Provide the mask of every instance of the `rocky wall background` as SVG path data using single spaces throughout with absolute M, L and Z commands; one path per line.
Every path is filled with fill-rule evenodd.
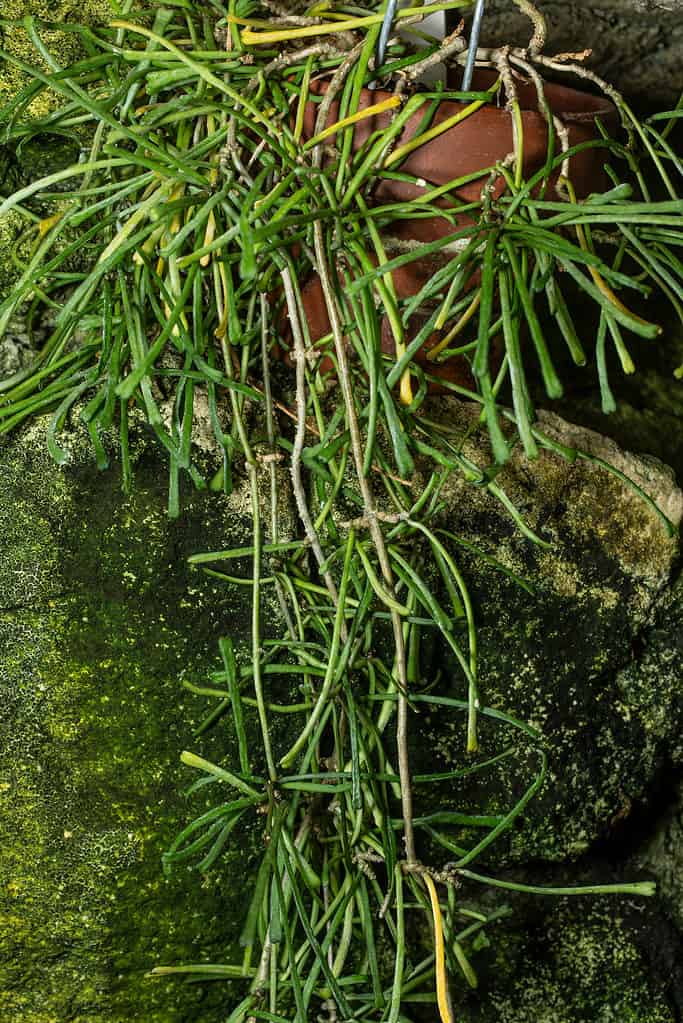
M 547 52 L 580 51 L 589 47 L 593 52 L 588 64 L 623 92 L 645 104 L 669 104 L 678 100 L 683 84 L 682 56 L 683 52 L 683 5 L 680 0 L 539 0 L 537 6 L 547 18 L 549 33 Z M 512 40 L 524 44 L 529 38 L 529 21 L 523 14 L 513 11 L 514 4 L 509 0 L 487 0 L 487 15 L 484 41 L 499 45 Z

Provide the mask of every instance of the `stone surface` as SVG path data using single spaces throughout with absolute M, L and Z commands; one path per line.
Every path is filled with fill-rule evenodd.
M 634 869 L 646 871 L 657 879 L 661 896 L 671 917 L 681 932 L 683 932 L 683 784 L 679 781 L 666 789 L 669 804 L 657 825 L 655 832 L 650 839 L 634 856 Z
M 524 537 L 498 499 L 483 488 L 468 486 L 454 473 L 442 493 L 445 505 L 439 524 L 526 581 L 533 592 L 526 592 L 514 580 L 465 548 L 459 558 L 473 598 L 478 623 L 481 703 L 534 724 L 546 738 L 549 777 L 515 828 L 499 841 L 492 859 L 566 859 L 582 854 L 642 797 L 664 764 L 680 754 L 681 697 L 679 680 L 683 671 L 683 588 L 675 583 L 679 546 L 644 498 L 599 465 L 579 459 L 572 463 L 547 452 L 534 464 L 516 456 L 495 480 L 529 525 L 549 547 L 536 546 Z M 521 734 L 481 718 L 481 753 L 490 755 L 509 742 L 516 750 L 516 757 L 428 798 L 476 813 L 504 813 L 515 804 L 538 771 L 538 758 Z M 540 420 L 548 435 L 610 461 L 634 480 L 678 523 L 681 516 L 681 493 L 666 466 L 625 454 L 603 438 L 544 413 Z M 415 741 L 415 770 L 441 770 L 466 766 L 462 718 L 421 713 Z M 433 670 L 444 665 L 440 691 L 465 698 L 465 680 L 453 660 L 437 641 L 431 648 Z M 469 410 L 446 399 L 432 402 L 430 417 L 464 433 Z M 474 464 L 486 465 L 488 456 L 482 439 L 469 439 L 462 451 Z
M 57 0 L 53 3 L 46 0 L 3 0 L 2 19 L 20 22 L 25 16 L 32 16 L 38 23 L 45 22 L 38 28 L 41 39 L 62 67 L 78 59 L 83 53 L 81 40 L 76 33 L 59 29 L 60 24 L 79 24 L 92 25 L 105 24 L 119 12 L 118 4 L 103 0 Z M 48 70 L 47 64 L 36 52 L 34 45 L 21 25 L 0 26 L 0 46 L 9 56 L 44 71 Z M 4 61 L 0 71 L 0 106 L 14 99 L 29 82 L 29 75 L 10 60 Z M 29 116 L 42 117 L 60 103 L 56 92 L 42 90 L 31 102 L 27 110 Z
M 5 443 L 0 451 L 1 610 L 0 688 L 6 709 L 2 739 L 0 875 L 4 880 L 0 924 L 0 994 L 9 1023 L 73 1019 L 81 1023 L 215 1023 L 231 1000 L 222 985 L 204 988 L 151 983 L 143 974 L 155 964 L 232 959 L 259 829 L 236 833 L 230 850 L 206 879 L 185 871 L 164 880 L 159 857 L 179 828 L 213 801 L 210 797 L 185 806 L 176 793 L 188 776 L 177 767 L 178 752 L 187 745 L 216 760 L 233 757 L 230 725 L 193 744 L 192 733 L 206 707 L 181 688 L 181 680 L 202 684 L 214 661 L 216 637 L 227 631 L 243 644 L 248 632 L 248 589 L 215 587 L 183 567 L 186 555 L 197 550 L 249 543 L 248 498 L 242 486 L 228 501 L 215 495 L 186 495 L 182 519 L 170 524 L 164 511 L 166 480 L 158 450 L 139 434 L 133 497 L 121 495 L 117 471 L 97 472 L 83 432 L 74 426 L 65 436 L 68 463 L 60 469 L 46 456 L 44 420 Z M 465 550 L 461 562 L 472 591 L 480 628 L 482 703 L 533 722 L 544 733 L 550 766 L 547 783 L 512 832 L 480 864 L 519 878 L 530 860 L 566 863 L 621 826 L 667 760 L 679 756 L 682 590 L 671 584 L 678 547 L 644 499 L 596 465 L 546 454 L 530 467 L 517 458 L 496 480 L 550 548 L 537 548 L 521 535 L 505 509 L 486 491 L 449 480 L 441 522 L 532 583 L 532 595 Z M 526 1023 L 547 999 L 547 1023 L 588 1023 L 589 985 L 566 991 L 574 945 L 602 970 L 634 975 L 620 997 L 610 988 L 608 1020 L 670 1023 L 661 991 L 638 1016 L 650 982 L 629 933 L 601 924 L 538 917 L 534 937 L 514 929 L 495 952 L 512 958 L 506 989 L 490 974 L 480 1003 L 466 1003 L 473 1023 L 493 1018 Z M 534 776 L 537 758 L 511 734 L 514 755 L 497 769 L 468 778 L 467 787 L 428 792 L 429 805 L 503 813 Z M 666 467 L 624 454 L 611 442 L 546 414 L 541 421 L 549 436 L 608 458 L 636 480 L 675 519 L 681 518 L 681 495 Z M 422 714 L 412 767 L 464 765 L 462 716 Z M 462 696 L 462 679 L 440 649 L 425 647 L 423 668 L 440 663 L 448 692 Z M 430 412 L 453 426 L 471 425 L 471 410 L 450 400 L 436 400 Z M 482 755 L 501 749 L 501 736 L 482 724 Z M 489 457 L 483 440 L 471 438 L 463 450 L 475 462 Z M 598 856 L 593 869 L 604 882 L 610 867 Z
M 135 491 L 129 499 L 121 493 L 118 471 L 97 472 L 84 430 L 67 436 L 68 466 L 59 469 L 46 454 L 44 420 L 0 447 L 0 808 L 0 1015 L 4 1023 L 218 1023 L 224 1019 L 224 988 L 150 981 L 144 975 L 152 966 L 231 958 L 249 893 L 243 883 L 257 839 L 246 828 L 238 838 L 237 851 L 222 858 L 221 870 L 202 877 L 182 869 L 169 878 L 162 876 L 160 857 L 180 828 L 214 801 L 202 794 L 187 805 L 180 791 L 197 776 L 178 762 L 185 745 L 209 756 L 230 752 L 230 727 L 193 741 L 193 731 L 207 711 L 206 701 L 184 690 L 181 682 L 206 683 L 207 672 L 217 667 L 216 637 L 229 632 L 240 644 L 249 633 L 249 618 L 241 619 L 233 587 L 217 586 L 185 565 L 187 555 L 247 535 L 243 495 L 239 489 L 232 500 L 188 494 L 182 520 L 170 523 L 165 508 L 167 482 L 155 446 L 135 435 Z
M 0 833 L 0 1001 L 3 1023 L 222 1023 L 233 1000 L 224 986 L 153 983 L 144 974 L 154 964 L 233 959 L 258 834 L 246 829 L 208 877 L 184 871 L 164 879 L 159 858 L 179 828 L 214 800 L 184 802 L 178 793 L 190 779 L 176 761 L 185 745 L 216 759 L 232 755 L 230 726 L 194 742 L 191 737 L 207 705 L 180 687 L 180 680 L 201 683 L 215 664 L 215 638 L 228 631 L 244 643 L 248 631 L 245 589 L 217 587 L 183 567 L 186 555 L 198 549 L 249 542 L 248 506 L 242 490 L 229 502 L 212 495 L 186 496 L 181 522 L 169 523 L 165 514 L 165 477 L 157 450 L 140 435 L 133 497 L 121 496 L 117 469 L 97 474 L 86 441 L 77 430 L 69 439 L 70 463 L 60 470 L 46 456 L 44 422 L 0 447 Z M 473 1023 L 670 1023 L 681 1019 L 680 937 L 668 918 L 683 928 L 680 843 L 683 832 L 683 802 L 672 804 L 657 827 L 650 815 L 650 795 L 682 761 L 680 680 L 683 675 L 683 600 L 678 547 L 640 497 L 595 465 L 545 455 L 533 467 L 516 460 L 498 479 L 524 518 L 553 547 L 533 548 L 491 494 L 451 483 L 443 522 L 531 583 L 531 594 L 463 548 L 461 561 L 472 589 L 480 630 L 483 703 L 533 721 L 546 735 L 549 777 L 522 819 L 481 864 L 531 883 L 607 880 L 624 833 L 635 846 L 644 815 L 653 838 L 630 858 L 631 877 L 657 877 L 660 906 L 600 900 L 514 902 L 516 916 L 494 933 L 495 942 L 468 947 L 482 981 L 478 994 L 457 993 L 458 1018 Z M 683 360 L 679 336 L 669 333 L 634 381 L 619 381 L 620 412 L 605 420 L 591 384 L 555 407 L 567 418 L 610 434 L 639 459 L 590 434 L 546 416 L 544 426 L 564 443 L 581 444 L 631 474 L 676 521 L 682 498 L 670 473 L 652 455 L 683 477 L 682 388 L 670 371 Z M 674 103 L 683 87 L 683 29 L 680 0 L 540 0 L 550 26 L 549 50 L 593 47 L 592 66 L 646 104 Z M 539 763 L 527 744 L 512 738 L 514 758 L 463 788 L 428 795 L 433 803 L 502 813 L 523 793 Z M 413 762 L 465 766 L 462 717 L 423 716 Z M 2 16 L 104 21 L 110 4 L 4 0 Z M 509 0 L 488 0 L 486 42 L 528 38 L 528 23 Z M 0 296 L 16 277 L 7 255 L 21 232 L 20 219 L 0 219 Z M 0 351 L 0 376 L 22 365 L 31 343 L 20 324 Z M 462 697 L 461 678 L 438 646 L 423 651 L 425 667 L 446 665 L 449 690 Z M 64 63 L 77 55 L 77 40 L 66 32 L 40 31 Z M 0 105 L 27 81 L 7 64 L 0 71 Z M 0 29 L 0 45 L 25 58 L 28 44 L 22 31 Z M 467 410 L 446 403 L 437 414 L 467 424 Z M 49 110 L 57 98 L 43 93 L 29 111 L 37 116 Z M 498 747 L 500 736 L 482 725 L 482 749 Z M 486 447 L 474 438 L 466 452 L 484 464 Z M 30 154 L 11 171 L 25 180 L 32 175 Z M 461 898 L 480 906 L 481 893 L 466 887 Z M 572 874 L 573 859 L 591 866 Z
M 480 979 L 480 990 L 465 995 L 459 990 L 455 995 L 457 1018 L 467 1023 L 675 1023 L 679 1018 L 681 990 L 680 941 L 654 909 L 615 898 L 589 899 L 577 897 L 514 904 L 514 916 L 491 932 L 491 944 L 478 950 L 476 956 Z
M 589 47 L 593 52 L 588 65 L 623 92 L 646 105 L 675 103 L 683 89 L 683 23 L 680 0 L 537 0 L 537 6 L 547 19 L 549 35 L 545 53 L 576 52 Z M 509 42 L 524 45 L 531 36 L 530 21 L 516 9 L 513 0 L 488 0 L 483 40 L 487 44 L 496 45 Z
M 661 339 L 654 346 L 637 342 L 631 346 L 637 369 L 633 376 L 624 376 L 615 361 L 611 367 L 610 377 L 617 403 L 617 411 L 607 416 L 602 412 L 595 370 L 587 369 L 573 376 L 573 386 L 562 401 L 553 406 L 562 416 L 613 437 L 624 447 L 633 452 L 656 457 L 673 469 L 679 482 L 683 482 L 683 432 L 680 425 L 683 414 L 683 383 L 675 375 L 675 370 L 683 364 L 683 327 L 666 308 L 661 306 L 652 313 L 665 329 Z

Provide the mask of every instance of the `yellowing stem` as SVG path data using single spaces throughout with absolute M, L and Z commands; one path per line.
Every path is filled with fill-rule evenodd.
M 243 44 L 248 45 L 270 44 L 285 41 L 334 33 L 361 30 L 383 23 L 383 14 L 378 14 L 325 23 L 273 30 L 255 31 L 253 30 L 268 24 L 258 20 L 243 18 L 228 14 L 226 21 L 230 23 L 246 26 L 241 35 Z M 466 5 L 460 0 L 453 0 L 453 2 L 437 3 L 426 6 L 406 8 L 397 11 L 396 19 L 420 17 L 443 11 L 457 9 Z
M 310 139 L 305 145 L 305 149 L 313 148 L 318 144 L 338 131 L 363 120 L 395 108 L 399 106 L 401 101 L 399 96 L 393 96 L 383 101 L 373 105 L 348 116 L 329 126 L 317 135 Z
M 216 233 L 216 222 L 213 210 L 211 210 L 208 218 L 202 247 L 204 248 L 211 244 L 215 237 Z M 207 135 L 212 135 L 215 131 L 215 119 L 212 114 L 207 116 Z M 218 167 L 214 166 L 210 172 L 209 177 L 209 182 L 214 188 L 218 180 Z M 200 259 L 200 266 L 205 267 L 209 266 L 212 258 L 212 253 L 205 253 Z M 213 158 L 212 162 L 216 162 L 216 158 Z
M 461 333 L 477 311 L 481 303 L 481 291 L 478 291 L 473 300 L 465 311 L 462 316 L 442 341 L 427 353 L 427 358 L 431 361 L 437 358 L 440 353 Z
M 39 238 L 43 238 L 61 219 L 64 213 L 60 212 L 50 217 L 41 220 L 38 225 Z
M 479 100 L 470 104 L 457 114 L 445 120 L 431 129 L 415 137 L 396 149 L 385 162 L 385 167 L 389 167 L 404 160 L 411 152 L 437 137 L 458 124 L 485 105 L 485 101 Z
M 407 406 L 411 405 L 414 399 L 409 368 L 403 374 L 401 378 L 400 389 L 400 397 L 402 404 Z
M 435 936 L 435 965 L 437 1002 L 441 1023 L 454 1023 L 449 1003 L 446 971 L 442 913 L 435 885 L 429 874 L 424 874 L 424 879 L 430 898 L 432 910 Z
M 215 337 L 222 340 L 227 335 L 229 312 L 229 295 L 225 267 L 223 262 L 214 263 L 214 267 L 217 267 L 220 284 L 219 291 L 221 300 L 218 304 L 218 309 L 220 316 L 220 321 L 215 330 Z

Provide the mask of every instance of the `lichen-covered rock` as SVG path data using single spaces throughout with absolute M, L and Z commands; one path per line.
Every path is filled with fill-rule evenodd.
M 250 631 L 244 587 L 218 586 L 185 565 L 188 554 L 241 541 L 249 532 L 244 496 L 188 495 L 181 521 L 169 522 L 165 508 L 167 480 L 156 447 L 134 436 L 135 488 L 130 499 L 121 493 L 118 471 L 97 472 L 85 430 L 72 430 L 65 441 L 70 463 L 63 469 L 53 463 L 45 450 L 46 422 L 41 421 L 0 448 L 0 801 L 0 1016 L 4 1023 L 215 1023 L 225 1019 L 224 987 L 160 983 L 144 977 L 153 965 L 232 959 L 249 891 L 244 882 L 259 836 L 244 828 L 222 859 L 220 871 L 202 877 L 184 870 L 164 879 L 159 858 L 179 829 L 213 801 L 196 795 L 189 806 L 179 793 L 195 777 L 178 763 L 180 751 L 187 745 L 208 756 L 231 754 L 231 725 L 193 741 L 192 733 L 208 709 L 204 700 L 183 689 L 182 682 L 204 684 L 217 663 L 216 637 L 230 633 L 241 644 Z
M 31 215 L 21 206 L 0 215 L 0 305 L 4 319 L 4 303 L 13 296 L 14 290 L 24 274 L 41 236 L 42 225 L 36 218 L 57 218 L 65 212 L 65 203 L 53 198 L 46 201 L 39 196 L 32 201 Z M 12 146 L 0 146 L 0 197 L 20 188 L 45 175 L 46 164 L 54 173 L 78 161 L 79 146 L 58 136 L 42 135 L 21 145 L 21 152 Z M 4 380 L 13 373 L 31 363 L 51 332 L 50 312 L 42 311 L 40 315 L 27 318 L 28 305 L 34 294 L 27 292 L 22 302 L 15 302 L 12 314 L 0 337 L 0 380 Z M 63 261 L 62 270 L 77 271 L 83 268 L 83 250 L 77 249 Z M 77 238 L 76 229 L 66 227 L 54 244 L 53 254 L 62 250 Z
M 655 911 L 642 906 L 626 905 L 617 897 L 590 900 L 577 897 L 559 900 L 536 899 L 534 903 L 514 904 L 514 914 L 481 942 L 476 957 L 480 980 L 479 990 L 467 993 L 459 987 L 454 995 L 457 1018 L 465 1023 L 675 1023 L 680 1009 L 680 968 L 677 964 L 681 944 Z
M 12 265 L 11 252 L 24 225 L 21 215 L 15 211 L 11 212 L 0 217 L 0 300 L 6 296 L 18 275 L 16 267 Z
M 22 233 L 27 231 L 28 225 L 20 213 L 15 210 L 0 216 L 0 304 L 10 295 L 21 274 L 17 259 L 13 258 L 18 247 L 24 249 L 21 243 Z M 35 342 L 30 336 L 24 321 L 11 323 L 8 330 L 0 340 L 0 379 L 4 379 L 35 357 Z M 21 255 L 26 255 L 22 250 Z
M 67 66 L 83 55 L 83 43 L 78 34 L 58 26 L 79 24 L 89 26 L 105 24 L 119 13 L 118 4 L 103 0 L 57 0 L 53 3 L 46 0 L 3 0 L 2 17 L 8 22 L 20 22 L 0 26 L 0 45 L 10 57 L 0 68 L 0 107 L 14 99 L 30 80 L 29 74 L 12 62 L 12 58 L 45 72 L 50 70 L 46 62 L 37 51 L 26 30 L 20 23 L 28 15 L 36 20 L 36 28 L 42 41 L 61 67 Z M 43 117 L 63 101 L 54 90 L 41 90 L 25 109 L 28 117 Z M 41 25 L 41 21 L 50 26 Z
M 165 512 L 166 486 L 159 450 L 137 429 L 133 496 L 122 496 L 116 470 L 97 473 L 84 430 L 73 425 L 62 440 L 68 464 L 57 468 L 45 452 L 45 422 L 39 422 L 0 448 L 0 686 L 3 698 L 0 873 L 0 999 L 9 1023 L 74 1019 L 78 1023 L 219 1023 L 231 999 L 224 987 L 155 984 L 143 976 L 152 965 L 196 961 L 232 961 L 260 840 L 257 826 L 245 826 L 207 878 L 186 871 L 164 880 L 158 858 L 178 830 L 213 800 L 196 794 L 189 807 L 175 794 L 188 775 L 177 766 L 178 752 L 187 745 L 218 761 L 235 762 L 231 721 L 193 744 L 190 736 L 207 708 L 180 683 L 203 683 L 214 664 L 217 636 L 231 633 L 244 648 L 249 630 L 249 588 L 215 585 L 184 567 L 186 555 L 198 550 L 247 545 L 251 536 L 249 497 L 243 485 L 230 497 L 188 494 L 180 521 L 170 523 Z M 458 555 L 473 596 L 479 627 L 482 704 L 532 722 L 543 734 L 549 765 L 548 779 L 515 826 L 480 863 L 482 867 L 522 871 L 530 861 L 567 861 L 621 824 L 667 758 L 679 755 L 682 591 L 671 583 L 678 547 L 644 496 L 591 460 L 568 461 L 548 452 L 530 465 L 519 454 L 495 479 L 526 523 L 549 547 L 531 544 L 497 496 L 452 476 L 443 488 L 439 523 L 526 581 L 531 593 L 468 548 Z M 495 954 L 511 956 L 506 983 L 483 979 L 481 1001 L 462 1003 L 472 1021 L 591 1023 L 595 1019 L 666 1023 L 673 1019 L 661 994 L 648 995 L 647 973 L 620 923 L 602 924 L 592 901 L 582 903 L 586 917 L 554 918 L 535 932 L 516 926 Z M 501 814 L 515 802 L 538 769 L 537 755 L 524 740 L 500 733 L 496 719 L 481 718 L 482 759 L 507 747 L 513 755 L 457 785 L 416 791 L 417 806 Z M 683 498 L 665 466 L 625 454 L 612 443 L 547 414 L 540 423 L 553 440 L 606 460 L 640 486 L 675 522 L 680 518 Z M 413 769 L 472 765 L 465 755 L 461 714 L 414 715 Z M 444 671 L 439 684 L 457 697 L 463 695 L 462 677 L 440 648 L 424 643 L 423 674 L 431 682 L 430 663 Z M 464 434 L 472 424 L 472 409 L 448 399 L 434 399 L 429 414 Z M 567 993 L 573 955 L 586 957 L 596 978 L 611 970 L 619 983 L 607 993 L 586 980 Z M 463 453 L 475 463 L 486 464 L 490 455 L 481 432 L 465 439 Z M 264 620 L 273 626 L 278 612 L 264 604 Z
M 550 438 L 609 464 L 641 488 L 641 494 L 598 462 L 579 457 L 572 462 L 547 451 L 533 464 L 518 453 L 495 481 L 545 546 L 538 546 L 525 537 L 500 499 L 483 487 L 468 485 L 455 472 L 441 493 L 445 506 L 438 523 L 524 581 L 526 588 L 466 548 L 458 555 L 473 596 L 477 620 L 482 704 L 533 724 L 543 735 L 548 759 L 548 777 L 514 828 L 501 838 L 491 855 L 523 862 L 529 859 L 563 860 L 582 853 L 628 813 L 632 802 L 643 795 L 664 764 L 678 753 L 682 709 L 680 678 L 683 671 L 683 591 L 673 584 L 679 548 L 645 494 L 675 523 L 680 522 L 683 498 L 669 470 L 660 463 L 628 455 L 606 439 L 544 413 L 539 423 Z M 539 756 L 521 733 L 481 717 L 481 755 L 491 756 L 509 744 L 517 755 L 482 772 L 418 797 L 475 813 L 505 813 L 516 804 L 539 770 Z M 430 771 L 466 767 L 462 717 L 423 712 L 416 717 L 415 770 Z M 432 647 L 434 667 L 442 668 L 441 691 L 464 699 L 466 682 L 454 659 L 438 644 Z M 454 436 L 463 435 L 471 412 L 448 399 L 433 401 L 429 417 L 454 429 Z M 489 454 L 480 435 L 465 442 L 462 453 L 476 465 L 487 465 Z
M 0 112 L 22 97 L 27 86 L 38 83 L 25 68 L 14 63 L 14 59 L 43 73 L 53 70 L 38 51 L 21 20 L 27 17 L 34 18 L 36 31 L 60 68 L 76 62 L 85 52 L 81 35 L 73 29 L 76 24 L 90 27 L 105 24 L 119 13 L 118 5 L 107 0 L 85 0 L 79 3 L 63 0 L 51 4 L 45 0 L 3 0 L 0 14 L 6 23 L 0 26 L 0 48 L 9 56 L 0 62 Z M 91 137 L 92 127 L 75 126 L 69 136 L 44 131 L 35 136 L 21 136 L 19 142 L 0 144 L 0 196 L 4 196 L 49 173 L 54 173 L 78 161 L 82 147 Z M 8 297 L 32 251 L 38 234 L 36 223 L 20 208 L 0 216 L 0 304 Z M 30 347 L 39 348 L 45 332 L 45 324 L 33 323 L 34 336 L 28 342 L 26 327 L 19 316 L 0 339 L 0 379 L 29 361 Z M 14 109 L 10 117 L 14 121 L 41 119 L 65 102 L 65 97 L 54 89 L 37 87 L 19 114 Z M 45 204 L 38 198 L 32 201 L 32 213 L 51 217 L 61 211 L 59 202 L 53 199 Z M 58 192 L 66 186 L 58 181 L 51 189 Z M 77 254 L 71 262 L 74 267 L 80 258 Z M 66 234 L 58 244 L 65 245 Z

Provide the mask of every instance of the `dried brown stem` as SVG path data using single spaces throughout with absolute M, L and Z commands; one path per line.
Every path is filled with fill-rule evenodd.
M 296 367 L 296 385 L 297 425 L 291 461 L 290 470 L 298 513 L 317 562 L 321 570 L 326 560 L 309 509 L 302 477 L 302 455 L 305 442 L 306 428 L 306 382 L 305 377 L 306 355 L 297 302 L 289 267 L 284 267 L 281 274 L 284 287 L 294 346 L 294 355 Z M 321 572 L 324 581 L 335 607 L 338 603 L 338 593 L 336 585 L 328 570 Z
M 359 58 L 366 41 L 362 40 L 350 50 L 329 81 L 327 89 L 318 109 L 314 134 L 320 135 L 326 126 L 332 104 L 350 71 Z M 316 168 L 320 167 L 322 160 L 322 147 L 316 146 L 313 156 L 313 163 Z
M 418 79 L 430 69 L 440 63 L 446 63 L 451 56 L 462 53 L 466 48 L 466 41 L 463 36 L 465 22 L 461 21 L 453 32 L 446 36 L 436 51 L 405 70 L 404 76 L 406 80 L 412 82 Z
M 577 53 L 564 53 L 550 57 L 538 52 L 519 48 L 499 47 L 497 48 L 478 48 L 477 53 L 477 67 L 495 67 L 501 51 L 505 51 L 513 64 L 531 61 L 535 64 L 566 74 L 572 74 L 579 78 L 595 84 L 617 107 L 623 119 L 624 100 L 620 92 L 604 79 L 591 69 L 577 62 L 589 56 L 592 51 L 588 50 Z M 466 55 L 458 55 L 458 63 L 464 63 Z
M 604 94 L 610 98 L 621 112 L 623 105 L 623 97 L 616 89 L 592 70 L 576 63 L 566 63 L 555 58 L 551 58 L 539 54 L 533 56 L 534 62 L 551 69 L 566 73 L 569 72 L 574 74 L 578 77 L 591 82 L 599 87 Z
M 269 310 L 267 298 L 263 293 L 260 297 L 261 319 L 261 347 L 263 382 L 266 416 L 266 429 L 270 456 L 267 462 L 270 484 L 271 521 L 270 526 L 272 544 L 278 543 L 279 537 L 278 508 L 278 494 L 275 437 L 268 345 L 268 316 Z M 296 631 L 281 581 L 276 576 L 275 587 L 278 601 L 290 638 L 296 638 Z
M 508 111 L 512 110 L 514 105 L 518 99 L 516 86 L 510 65 L 510 48 L 506 46 L 496 52 L 493 63 L 501 78 L 506 96 L 506 107 Z
M 290 66 L 310 57 L 328 57 L 339 56 L 343 52 L 329 42 L 323 41 L 298 50 L 290 50 L 273 59 L 258 75 L 253 77 L 247 82 L 245 89 L 247 93 L 258 87 L 261 75 L 269 76 Z M 228 131 L 225 144 L 221 153 L 221 160 L 231 159 L 238 173 L 249 187 L 253 184 L 253 180 L 241 159 L 241 148 L 237 142 L 237 119 L 232 115 L 228 123 Z M 266 138 L 263 143 L 267 144 Z
M 360 490 L 364 506 L 364 514 L 377 555 L 384 580 L 391 593 L 394 586 L 393 575 L 370 484 L 364 472 L 364 456 L 362 440 L 352 392 L 346 345 L 340 314 L 331 280 L 321 222 L 314 223 L 314 243 L 316 263 L 333 337 L 338 367 L 339 381 L 346 408 L 352 451 Z M 392 609 L 391 614 L 395 645 L 398 681 L 397 742 L 406 856 L 409 863 L 417 862 L 412 817 L 412 786 L 408 750 L 408 681 L 403 624 L 400 616 Z M 362 49 L 360 45 L 351 51 L 330 82 L 317 118 L 316 133 L 320 133 L 326 125 L 330 107 Z M 319 167 L 322 160 L 322 146 L 316 146 L 313 155 L 313 166 Z
M 510 57 L 511 63 L 525 72 L 533 82 L 537 95 L 539 111 L 545 118 L 548 124 L 549 131 L 554 130 L 560 140 L 562 151 L 566 154 L 569 148 L 569 133 L 567 128 L 560 118 L 552 114 L 545 96 L 544 81 L 535 68 L 527 61 L 520 57 Z M 564 179 L 569 177 L 569 158 L 565 157 L 562 166 L 561 175 Z M 555 189 L 561 195 L 558 182 Z
M 547 40 L 547 25 L 543 15 L 530 0 L 512 0 L 520 10 L 524 14 L 532 21 L 534 31 L 528 47 L 529 53 L 534 56 L 540 53 L 543 49 Z
M 373 492 L 364 471 L 364 456 L 362 440 L 352 390 L 344 332 L 330 275 L 321 222 L 317 221 L 314 226 L 316 261 L 334 341 L 338 366 L 339 380 L 344 400 L 356 472 L 369 531 L 375 547 L 384 581 L 390 592 L 394 590 L 394 580 L 388 553 L 377 514 Z M 392 608 L 391 615 L 395 646 L 398 688 L 397 743 L 406 857 L 409 864 L 416 863 L 416 854 L 412 816 L 412 785 L 408 749 L 408 680 L 403 623 L 400 615 Z

